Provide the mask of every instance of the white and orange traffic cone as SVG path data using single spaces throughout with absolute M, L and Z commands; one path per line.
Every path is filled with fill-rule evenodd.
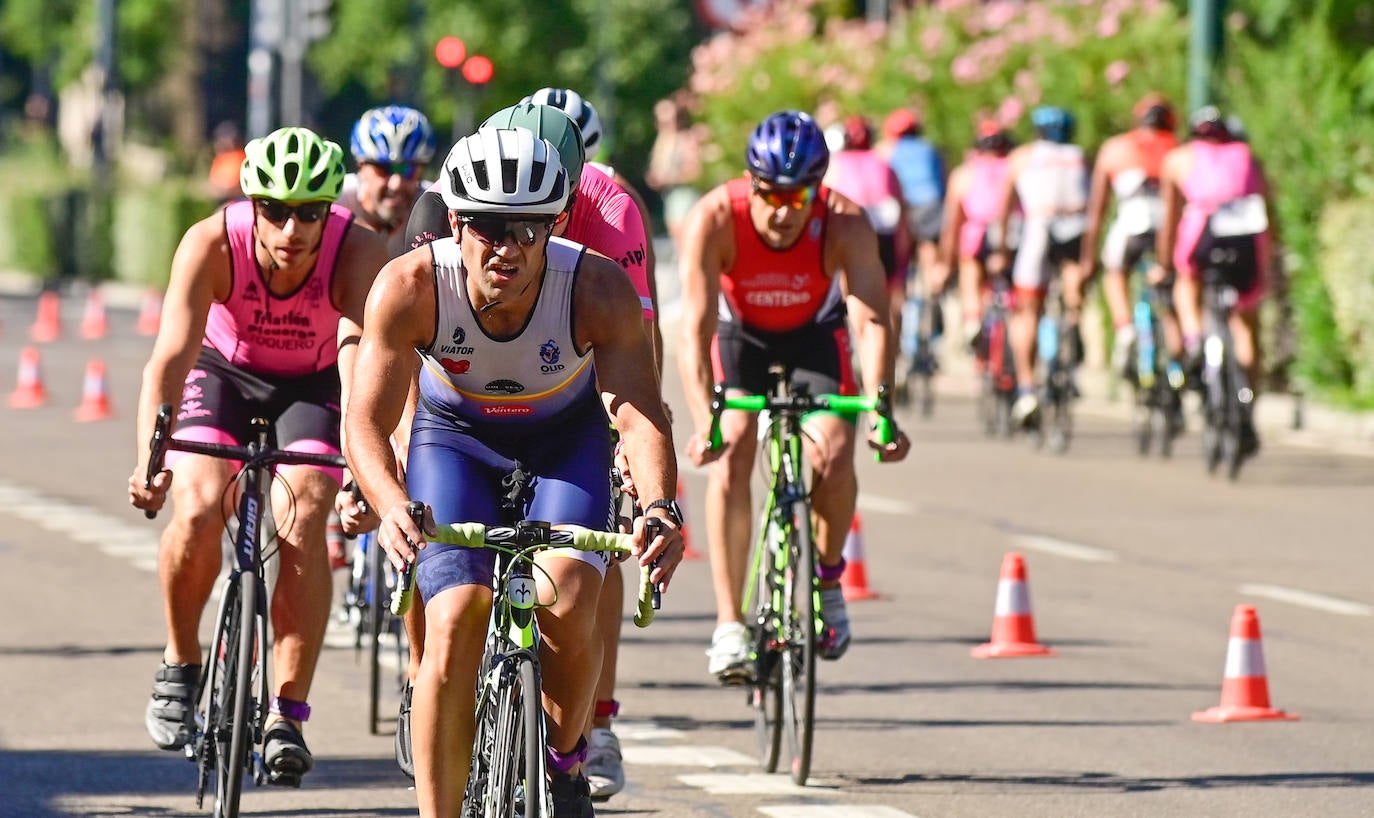
M 989 642 L 972 649 L 971 655 L 976 658 L 1026 657 L 1054 655 L 1052 650 L 1036 641 L 1023 555 L 1010 551 L 1004 557 L 1000 572 L 991 638 Z
M 1262 648 L 1259 623 L 1255 607 L 1241 603 L 1235 607 L 1231 623 L 1223 678 L 1220 704 L 1204 711 L 1192 713 L 1192 720 L 1212 723 L 1253 720 L 1296 720 L 1300 717 L 1270 707 L 1266 670 Z
M 75 417 L 78 422 L 92 422 L 107 419 L 113 416 L 106 389 L 105 366 L 100 359 L 91 359 L 88 363 L 84 377 L 82 402 L 75 412 Z
M 862 524 L 857 511 L 852 520 L 843 548 L 843 557 L 845 561 L 845 567 L 840 580 L 845 601 L 859 601 L 879 598 L 879 594 L 869 587 L 864 559 Z
M 43 405 L 47 401 L 46 391 L 42 382 L 40 355 L 37 347 L 27 346 L 21 350 L 17 383 L 16 389 L 9 395 L 8 404 L 11 408 L 35 408 Z
M 57 292 L 51 291 L 44 291 L 39 298 L 36 320 L 30 329 L 30 339 L 36 342 L 44 343 L 56 340 L 61 336 L 60 315 L 60 298 Z
M 140 335 L 147 336 L 156 336 L 159 330 L 162 305 L 162 296 L 156 289 L 149 289 L 145 294 L 137 321 L 137 330 Z
M 684 550 L 683 559 L 688 560 L 699 560 L 703 558 L 703 554 L 692 547 L 688 527 L 685 522 L 681 532 L 684 543 Z M 685 494 L 685 487 L 683 482 L 679 476 L 676 487 L 676 494 L 679 506 L 685 509 L 687 505 Z
M 104 298 L 98 289 L 93 288 L 88 293 L 80 329 L 81 337 L 87 339 L 99 339 L 105 336 L 107 329 L 107 322 Z

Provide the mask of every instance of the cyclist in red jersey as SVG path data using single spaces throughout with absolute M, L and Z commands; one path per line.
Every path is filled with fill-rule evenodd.
M 253 417 L 268 418 L 282 449 L 339 454 L 342 397 L 353 350 L 336 343 L 341 316 L 361 324 L 365 300 L 375 275 L 388 259 L 384 241 L 370 230 L 353 229 L 353 216 L 335 202 L 345 174 L 341 147 L 304 128 L 284 128 L 246 145 L 240 180 L 247 200 L 232 203 L 188 229 L 175 253 L 160 332 L 144 372 L 138 412 L 138 463 L 129 480 L 130 502 L 139 509 L 158 510 L 171 492 L 174 515 L 162 535 L 159 560 L 168 638 L 144 720 L 150 735 L 161 749 L 180 750 L 192 734 L 202 654 L 198 635 L 201 615 L 220 570 L 226 486 L 232 486 L 233 470 L 229 462 L 198 454 L 167 458 L 169 468 L 144 487 L 150 437 L 159 405 L 178 404 L 174 438 L 246 445 Z M 266 727 L 264 760 L 271 783 L 296 785 L 314 763 L 300 731 L 311 710 L 306 702 L 327 625 L 332 588 L 325 543 L 326 517 L 340 480 L 337 471 L 294 466 L 280 469 L 273 490 L 281 569 L 271 602 L 274 692 Z
M 853 321 L 867 394 L 877 398 L 880 384 L 891 383 L 895 350 L 888 322 L 885 277 L 875 233 L 861 207 L 820 184 L 830 158 L 822 133 L 810 115 L 795 111 L 781 111 L 766 118 L 753 132 L 746 153 L 747 175 L 711 189 L 691 210 L 685 223 L 682 264 L 682 341 L 678 361 L 695 430 L 686 446 L 687 456 L 697 466 L 720 460 L 710 471 L 706 501 L 707 531 L 717 609 L 708 670 L 726 683 L 742 680 L 750 649 L 740 610 L 752 518 L 750 488 L 757 442 L 757 420 L 752 414 L 726 411 L 720 424 L 725 447 L 712 452 L 706 438 L 711 419 L 710 397 L 715 382 L 758 394 L 769 389 L 767 366 L 778 361 L 793 368 L 795 381 L 808 384 L 814 393 L 856 392 L 846 315 Z M 817 518 L 818 572 L 822 580 L 823 656 L 837 659 L 849 645 L 849 626 L 839 582 L 843 567 L 843 543 L 854 513 L 857 490 L 853 461 L 856 435 L 853 423 L 825 412 L 807 419 L 807 452 L 815 474 L 812 499 Z M 901 461 L 910 449 L 906 436 L 898 431 L 890 444 L 868 441 L 884 461 Z

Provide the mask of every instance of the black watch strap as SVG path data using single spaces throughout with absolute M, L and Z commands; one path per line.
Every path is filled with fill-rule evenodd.
M 665 509 L 668 513 L 668 517 L 677 527 L 681 528 L 684 524 L 684 520 L 681 508 L 675 499 L 663 498 L 652 502 L 646 505 L 643 509 L 646 513 L 654 509 Z

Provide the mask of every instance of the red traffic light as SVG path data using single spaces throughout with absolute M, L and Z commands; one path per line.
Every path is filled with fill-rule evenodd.
M 463 64 L 462 73 L 467 81 L 475 85 L 482 85 L 491 80 L 494 74 L 494 68 L 490 59 L 481 55 L 474 55 Z
M 466 46 L 460 38 L 450 35 L 440 39 L 435 48 L 435 56 L 438 62 L 443 66 L 450 69 L 456 68 L 463 64 L 466 56 Z

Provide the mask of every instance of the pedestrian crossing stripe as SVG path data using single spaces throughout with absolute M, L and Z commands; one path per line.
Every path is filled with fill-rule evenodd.
M 760 812 L 773 818 L 918 818 L 911 814 L 892 807 L 879 805 L 788 805 L 760 807 Z
M 681 766 L 714 768 L 723 766 L 754 765 L 754 758 L 724 747 L 710 746 L 675 745 L 671 746 L 631 745 L 622 743 L 623 756 L 626 763 L 653 766 Z
M 822 796 L 840 795 L 836 788 L 814 780 L 805 787 L 796 785 L 789 776 L 758 773 L 740 774 L 715 774 L 681 775 L 676 778 L 685 785 L 702 789 L 712 794 L 724 795 L 747 794 Z M 749 759 L 749 763 L 755 763 L 753 759 Z

